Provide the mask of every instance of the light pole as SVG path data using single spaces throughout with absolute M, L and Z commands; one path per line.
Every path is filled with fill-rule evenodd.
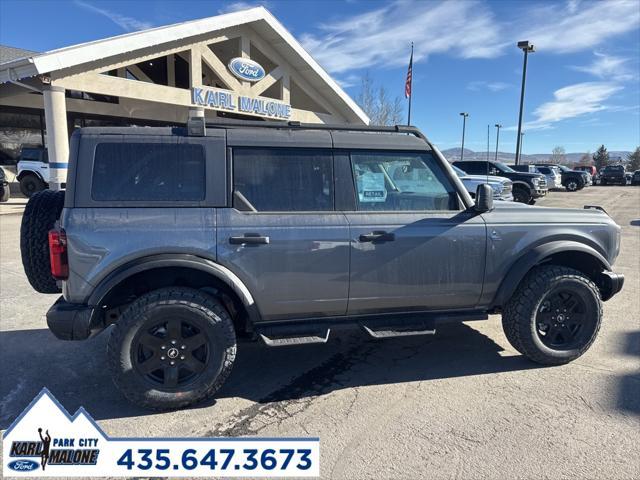
M 464 149 L 465 132 L 466 126 L 466 118 L 470 115 L 466 112 L 461 112 L 460 114 L 463 118 L 462 142 L 461 154 L 461 158 L 460 161 L 463 161 Z
M 522 80 L 520 103 L 518 127 L 517 140 L 515 163 L 517 165 L 519 164 L 520 156 L 520 149 L 522 121 L 525 89 L 526 73 L 528 54 L 535 51 L 534 45 L 527 41 L 521 41 L 517 43 L 518 48 L 522 49 L 524 53 L 524 58 Z
M 521 132 L 520 135 L 520 151 L 522 155 L 524 150 L 523 145 L 523 139 L 525 132 Z
M 490 126 L 488 123 L 487 128 L 487 162 L 489 161 L 490 143 Z
M 501 127 L 502 129 L 502 125 L 500 124 L 495 124 L 495 126 L 497 130 L 496 139 L 496 144 L 495 159 L 496 163 L 498 159 L 499 138 L 499 132 Z

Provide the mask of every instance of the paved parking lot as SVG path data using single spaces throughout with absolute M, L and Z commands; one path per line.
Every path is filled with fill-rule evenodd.
M 539 205 L 580 207 L 585 204 L 602 205 L 623 229 L 622 250 L 615 269 L 626 276 L 625 290 L 605 305 L 605 319 L 599 338 L 589 352 L 573 364 L 545 369 L 522 358 L 506 341 L 497 316 L 489 321 L 447 326 L 432 337 L 418 337 L 377 342 L 356 331 L 332 339 L 328 345 L 270 349 L 260 344 L 241 345 L 233 374 L 215 401 L 186 410 L 160 414 L 150 413 L 128 404 L 113 387 L 105 365 L 105 334 L 85 342 L 62 342 L 47 331 L 43 315 L 57 296 L 37 294 L 30 289 L 22 270 L 19 251 L 19 212 L 0 216 L 0 400 L 0 429 L 5 429 L 44 385 L 72 412 L 82 404 L 110 436 L 213 436 L 217 435 L 320 436 L 322 477 L 345 478 L 640 478 L 640 275 L 640 187 L 591 187 L 577 193 L 554 192 Z

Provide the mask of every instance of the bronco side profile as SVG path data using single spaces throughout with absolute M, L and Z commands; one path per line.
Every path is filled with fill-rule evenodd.
M 508 341 L 531 360 L 546 365 L 564 364 L 581 356 L 594 342 L 602 321 L 602 303 L 621 290 L 624 276 L 611 272 L 620 247 L 620 229 L 602 208 L 569 209 L 536 207 L 508 202 L 494 202 L 491 186 L 479 184 L 474 201 L 442 154 L 415 127 L 357 127 L 232 121 L 186 128 L 82 128 L 72 135 L 66 192 L 43 191 L 33 196 L 25 210 L 21 234 L 23 263 L 30 282 L 39 292 L 63 294 L 47 313 L 48 326 L 59 339 L 84 340 L 111 326 L 107 355 L 114 382 L 130 401 L 155 409 L 180 408 L 213 395 L 230 375 L 239 339 L 260 340 L 270 346 L 326 342 L 337 325 L 358 325 L 373 338 L 433 334 L 441 322 L 480 320 L 499 312 Z

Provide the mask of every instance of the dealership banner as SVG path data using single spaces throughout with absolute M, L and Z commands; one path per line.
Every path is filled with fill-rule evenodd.
M 262 438 L 256 437 L 224 438 L 109 438 L 82 407 L 72 417 L 45 387 L 5 432 L 3 436 L 3 477 L 102 477 L 106 476 L 117 477 L 307 477 L 319 476 L 319 438 Z

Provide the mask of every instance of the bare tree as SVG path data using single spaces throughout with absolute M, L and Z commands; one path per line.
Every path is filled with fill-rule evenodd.
M 564 163 L 566 159 L 566 155 L 565 154 L 566 152 L 564 147 L 560 146 L 556 146 L 552 151 L 552 154 L 550 158 L 550 163 L 557 164 L 562 164 Z
M 403 103 L 400 97 L 396 96 L 392 101 L 389 97 L 389 94 L 384 86 L 376 86 L 367 72 L 362 79 L 361 90 L 357 97 L 357 102 L 366 114 L 369 116 L 371 125 L 393 125 L 400 124 L 403 120 L 404 110 Z
M 593 159 L 591 153 L 588 151 L 582 155 L 579 162 L 579 165 L 589 166 L 593 165 Z

